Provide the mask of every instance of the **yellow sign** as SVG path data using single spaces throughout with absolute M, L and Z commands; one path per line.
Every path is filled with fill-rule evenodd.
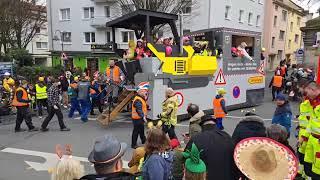
M 253 76 L 255 77 L 250 77 L 248 80 L 249 84 L 260 84 L 264 82 L 264 77 L 262 76 Z

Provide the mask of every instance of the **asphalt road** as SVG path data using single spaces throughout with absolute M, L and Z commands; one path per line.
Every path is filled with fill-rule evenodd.
M 73 148 L 73 155 L 85 160 L 89 153 L 96 137 L 102 136 L 105 134 L 112 134 L 117 137 L 120 141 L 126 142 L 130 147 L 132 126 L 130 119 L 124 118 L 111 124 L 108 128 L 103 128 L 94 120 L 84 124 L 78 119 L 71 119 L 65 118 L 67 126 L 71 128 L 71 132 L 60 132 L 57 120 L 55 118 L 49 125 L 50 131 L 45 133 L 39 132 L 30 132 L 14 133 L 14 124 L 10 124 L 0 125 L 0 180 L 16 180 L 20 179 L 29 180 L 41 180 L 50 179 L 49 173 L 45 170 L 49 167 L 53 167 L 55 160 L 55 144 L 72 144 Z M 276 106 L 271 101 L 270 89 L 266 89 L 265 103 L 257 107 L 255 107 L 256 113 L 266 120 L 266 126 L 270 125 L 272 116 Z M 236 110 L 229 113 L 230 117 L 225 119 L 224 122 L 225 130 L 230 134 L 231 134 L 243 115 L 240 110 Z M 188 131 L 188 122 L 182 122 L 177 126 L 176 130 L 181 139 L 181 134 Z M 95 171 L 89 163 L 84 162 L 86 171 L 86 173 L 92 173 Z M 130 160 L 132 150 L 129 148 L 124 157 L 126 161 Z M 37 118 L 33 118 L 34 123 L 38 128 L 43 120 Z M 292 103 L 292 108 L 295 114 L 297 114 L 297 104 Z M 294 132 L 290 140 L 291 145 L 295 145 L 296 141 L 294 137 Z M 267 82 L 270 80 L 267 77 Z M 44 163 L 42 165 L 38 163 Z

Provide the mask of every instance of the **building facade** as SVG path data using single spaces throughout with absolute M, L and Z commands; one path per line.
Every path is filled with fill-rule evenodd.
M 246 30 L 257 32 L 262 32 L 263 27 L 264 11 L 264 5 L 266 0 L 222 0 L 198 0 L 194 5 L 192 10 L 191 31 L 220 27 L 224 27 L 228 28 Z
M 289 0 L 272 0 L 266 1 L 265 10 L 265 16 L 263 36 L 263 45 L 266 49 L 266 54 L 268 57 L 268 63 L 267 65 L 268 69 L 272 70 L 279 65 L 280 61 L 284 59 L 290 60 L 292 64 L 296 64 L 295 54 L 301 47 L 301 39 L 302 39 L 300 30 L 302 18 L 304 17 L 304 10 L 300 7 Z
M 64 65 L 68 68 L 80 68 L 83 70 L 87 68 L 93 71 L 104 71 L 108 65 L 108 59 L 115 55 L 106 44 L 112 41 L 112 29 L 105 27 L 105 23 L 120 16 L 125 13 L 118 4 L 116 0 L 47 0 L 49 31 L 49 48 L 52 53 L 52 60 L 53 66 L 60 65 Z M 116 42 L 120 49 L 127 49 L 129 41 L 135 38 L 134 32 L 129 30 L 121 29 L 116 29 Z M 61 53 L 64 52 L 67 57 L 64 64 L 61 60 Z M 100 47 L 99 49 L 95 47 Z
M 34 63 L 35 65 L 44 66 L 52 66 L 52 62 L 51 57 L 49 50 L 48 43 L 48 30 L 47 23 L 44 23 L 42 27 L 38 27 L 36 30 L 36 33 L 32 40 L 28 45 L 26 48 L 33 58 L 34 59 Z

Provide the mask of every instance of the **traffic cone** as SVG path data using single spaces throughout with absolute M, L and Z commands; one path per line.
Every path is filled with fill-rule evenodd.
M 318 59 L 317 73 L 317 77 L 316 81 L 319 86 L 320 84 L 320 55 Z

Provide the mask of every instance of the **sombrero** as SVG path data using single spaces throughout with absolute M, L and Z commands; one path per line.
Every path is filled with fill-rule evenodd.
M 297 173 L 298 169 L 298 161 L 293 152 L 283 145 L 271 139 L 262 137 L 253 137 L 242 140 L 238 143 L 234 151 L 234 159 L 237 166 L 241 172 L 251 180 L 290 180 L 294 179 Z

